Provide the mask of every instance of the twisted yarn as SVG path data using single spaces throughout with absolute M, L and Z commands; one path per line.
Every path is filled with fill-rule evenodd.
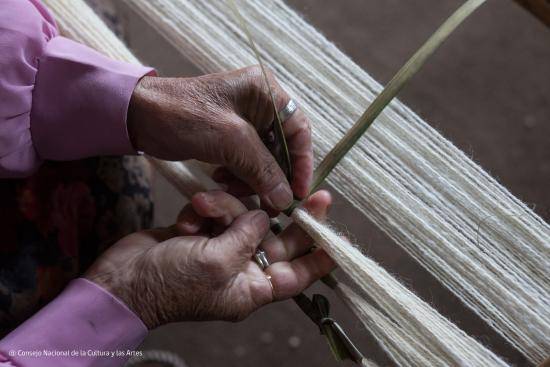
M 550 282 L 550 226 L 510 193 L 451 143 L 400 102 L 395 100 L 380 116 L 366 135 L 328 177 L 328 183 L 393 239 L 468 306 L 534 363 L 542 362 L 550 350 L 550 300 L 548 289 Z M 262 58 L 312 121 L 316 157 L 323 157 L 334 145 L 380 91 L 382 87 L 317 31 L 280 0 L 246 0 L 237 3 L 254 37 Z M 194 0 L 125 0 L 184 56 L 205 72 L 215 72 L 257 63 L 245 36 L 225 3 Z
M 550 301 L 548 293 L 550 262 L 550 227 L 460 151 L 400 102 L 396 100 L 384 111 L 365 138 L 348 155 L 329 178 L 329 183 L 399 244 L 465 303 L 534 363 L 542 362 L 550 350 Z M 316 156 L 324 156 L 379 91 L 382 87 L 281 1 L 250 0 L 239 5 L 254 34 L 263 59 L 268 61 L 281 83 L 295 98 L 312 121 Z M 339 263 L 375 301 L 377 309 L 343 287 L 338 291 L 365 323 L 392 357 L 402 365 L 411 364 L 413 354 L 420 365 L 504 365 L 500 359 L 446 320 L 369 259 L 336 241 L 331 253 Z M 223 3 L 185 0 L 125 0 L 189 59 L 207 73 L 256 63 L 244 36 Z M 64 33 L 115 58 L 133 62 L 138 61 L 82 1 L 46 0 Z M 199 172 L 182 169 L 180 162 L 162 166 L 180 188 L 193 181 L 187 194 L 200 188 L 205 179 Z M 328 250 L 336 236 L 329 228 L 318 225 L 299 209 L 292 217 Z M 361 286 L 366 278 L 373 282 L 371 287 Z

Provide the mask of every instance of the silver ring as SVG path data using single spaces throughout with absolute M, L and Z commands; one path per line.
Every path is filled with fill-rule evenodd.
M 283 109 L 279 111 L 279 119 L 280 117 L 282 123 L 284 123 L 297 109 L 297 104 L 291 99 L 290 98 L 287 104 Z
M 270 265 L 267 259 L 266 252 L 262 250 L 257 250 L 254 256 L 254 258 L 255 262 L 259 265 L 262 270 L 264 270 Z

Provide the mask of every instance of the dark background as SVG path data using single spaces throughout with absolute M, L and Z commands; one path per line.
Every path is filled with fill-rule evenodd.
M 550 219 L 550 148 L 550 30 L 511 0 L 491 0 L 466 21 L 432 58 L 400 95 L 400 99 L 464 151 L 546 220 Z M 243 322 L 236 324 L 219 322 L 174 324 L 155 330 L 144 342 L 142 349 L 158 348 L 178 352 L 191 367 L 222 366 L 337 366 L 325 342 L 313 324 L 290 301 L 267 306 Z M 439 1 L 431 0 L 289 0 L 288 3 L 379 81 L 384 84 L 435 29 L 462 2 L 454 0 Z M 365 245 L 366 252 L 398 276 L 425 299 L 469 333 L 517 366 L 529 366 L 519 354 L 415 263 L 401 250 L 338 196 L 330 218 L 354 235 L 358 243 Z M 169 76 L 188 76 L 198 74 L 197 70 L 123 4 L 115 0 L 89 0 L 103 15 L 143 62 L 157 68 L 161 74 Z M 337 300 L 333 299 L 334 313 L 367 356 L 383 365 L 391 364 L 360 324 Z M 184 200 L 158 176 L 155 182 L 157 224 L 170 224 Z M 325 287 L 317 285 L 311 290 L 328 293 Z

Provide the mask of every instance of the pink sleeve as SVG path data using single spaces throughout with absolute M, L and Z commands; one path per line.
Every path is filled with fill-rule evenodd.
M 56 24 L 43 5 L 37 0 L 3 0 L 0 9 L 0 177 L 21 177 L 31 174 L 44 159 L 59 160 L 72 160 L 92 156 L 134 154 L 127 132 L 126 119 L 128 104 L 134 88 L 140 78 L 146 74 L 154 72 L 151 68 L 114 61 L 89 48 L 58 35 Z
M 139 345 L 147 333 L 147 329 L 141 321 L 126 305 L 94 283 L 80 278 L 72 281 L 60 295 L 32 317 L 0 341 L 0 366 L 39 367 L 114 367 L 122 366 L 129 357 L 129 353 Z M 58 355 L 46 355 L 51 352 Z

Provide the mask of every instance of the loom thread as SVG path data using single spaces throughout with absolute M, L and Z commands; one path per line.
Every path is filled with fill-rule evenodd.
M 550 303 L 548 292 L 550 262 L 550 227 L 480 168 L 400 102 L 395 101 L 380 116 L 367 137 L 355 148 L 329 178 L 329 183 L 404 248 L 446 286 L 534 363 L 542 362 L 550 349 Z M 257 38 L 262 57 L 270 62 L 279 79 L 313 121 L 316 156 L 323 156 L 380 90 L 381 86 L 280 1 L 252 0 L 241 6 Z M 188 58 L 206 72 L 230 69 L 254 62 L 254 58 L 246 46 L 244 38 L 225 10 L 210 2 L 163 0 L 133 0 L 132 6 Z M 64 33 L 118 59 L 137 62 L 124 45 L 111 33 L 85 4 L 79 1 L 46 0 Z M 477 242 L 477 224 L 487 216 L 495 216 L 495 225 L 482 231 Z M 509 212 L 519 213 L 517 217 L 506 217 Z
M 550 227 L 540 218 L 449 142 L 399 101 L 394 101 L 383 112 L 366 135 L 328 177 L 328 183 L 393 239 L 468 306 L 534 363 L 542 362 L 550 349 L 550 301 L 547 289 L 550 282 Z M 239 0 L 239 7 L 254 36 L 262 58 L 273 69 L 279 80 L 312 120 L 316 157 L 323 157 L 381 90 L 381 86 L 280 0 Z M 223 2 L 207 2 L 196 0 L 131 0 L 132 7 L 190 61 L 207 73 L 241 67 L 257 61 L 247 45 L 245 36 Z M 477 226 L 480 220 L 493 215 L 495 226 L 484 228 L 477 241 Z M 519 213 L 517 217 L 506 216 L 509 212 Z

